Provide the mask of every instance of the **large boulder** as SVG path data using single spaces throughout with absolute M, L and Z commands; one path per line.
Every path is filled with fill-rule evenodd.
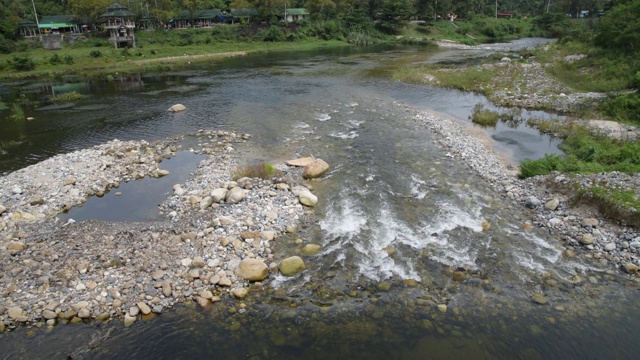
M 237 186 L 230 189 L 226 196 L 226 202 L 230 204 L 234 204 L 239 202 L 245 199 L 247 194 L 247 191 Z
M 229 190 L 225 188 L 216 188 L 218 189 L 214 189 L 211 193 L 211 197 L 213 201 L 213 202 L 218 203 L 225 199 L 226 195 L 227 195 Z
M 329 170 L 329 166 L 323 159 L 317 159 L 312 162 L 306 166 L 304 168 L 303 174 L 303 178 L 310 179 L 317 178 L 321 176 Z
M 184 105 L 180 104 L 176 104 L 172 106 L 167 110 L 170 112 L 178 112 L 186 110 L 186 108 Z
M 304 191 L 306 192 L 299 193 L 301 194 L 298 196 L 300 203 L 306 206 L 313 207 L 317 204 L 318 200 L 318 199 L 315 195 L 308 191 Z
M 298 256 L 293 256 L 282 260 L 279 265 L 279 269 L 282 274 L 286 276 L 292 276 L 306 269 L 303 259 Z
M 268 276 L 269 272 L 268 266 L 261 260 L 249 258 L 244 258 L 239 264 L 235 271 L 238 276 L 246 280 L 251 281 L 260 281 L 264 279 Z
M 313 157 L 303 157 L 305 158 L 300 158 L 286 161 L 286 165 L 292 166 L 305 167 L 311 163 L 315 160 Z

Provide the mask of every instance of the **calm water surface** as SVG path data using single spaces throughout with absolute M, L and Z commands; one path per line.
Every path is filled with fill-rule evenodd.
M 0 85 L 3 101 L 10 102 L 24 94 L 26 114 L 35 120 L 17 123 L 3 119 L 2 141 L 18 140 L 1 159 L 1 170 L 11 171 L 59 153 L 95 145 L 113 139 L 158 139 L 206 128 L 227 129 L 254 135 L 251 146 L 238 149 L 244 161 L 264 160 L 274 162 L 312 154 L 332 164 L 330 174 L 314 185 L 320 200 L 313 222 L 304 226 L 296 236 L 323 246 L 320 254 L 305 259 L 310 268 L 295 278 L 274 277 L 259 291 L 251 291 L 246 311 L 241 311 L 232 299 L 203 310 L 187 305 L 125 329 L 115 325 L 57 326 L 49 335 L 40 330 L 25 338 L 26 328 L 1 336 L 0 347 L 9 358 L 189 358 L 200 356 L 225 359 L 340 358 L 393 359 L 456 358 L 590 359 L 631 357 L 640 350 L 634 335 L 640 323 L 636 286 L 613 269 L 575 258 L 565 258 L 559 237 L 541 230 L 524 232 L 520 227 L 529 216 L 526 210 L 495 197 L 487 183 L 448 156 L 428 131 L 412 120 L 414 108 L 435 111 L 468 124 L 471 108 L 479 102 L 491 107 L 481 95 L 390 81 L 389 75 L 395 68 L 436 61 L 459 62 L 488 54 L 481 51 L 440 50 L 425 48 L 395 48 L 391 49 L 331 49 L 302 53 L 277 53 L 235 58 L 203 67 L 159 75 L 139 75 L 108 82 L 25 82 Z M 558 152 L 554 141 L 521 124 L 501 124 L 485 133 L 496 141 L 493 145 L 513 161 Z M 96 208 L 75 209 L 65 216 L 81 219 L 102 218 L 101 211 L 110 214 L 108 201 L 120 201 L 115 196 L 110 199 L 91 199 Z M 48 96 L 73 89 L 88 96 L 73 104 L 50 104 Z M 281 257 L 300 253 L 292 238 L 283 238 L 276 249 Z M 117 191 L 142 194 L 147 187 L 124 184 Z M 530 300 L 533 293 L 544 293 L 550 302 L 541 306 Z M 165 112 L 174 103 L 183 103 L 188 111 L 175 114 Z M 153 212 L 131 208 L 128 219 L 146 215 Z M 452 271 L 463 271 L 465 281 L 452 280 Z M 483 221 L 491 223 L 491 231 L 482 232 Z M 551 114 L 524 112 L 524 116 L 547 116 Z M 148 203 L 153 210 L 161 198 Z M 122 211 L 126 204 L 111 205 Z

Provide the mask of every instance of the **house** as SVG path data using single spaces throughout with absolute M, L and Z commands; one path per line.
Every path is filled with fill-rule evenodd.
M 302 8 L 292 8 L 290 9 L 285 9 L 284 15 L 283 16 L 283 20 L 286 22 L 295 22 L 304 20 L 305 18 L 309 16 L 309 13 L 306 9 Z
M 196 11 L 194 18 L 194 27 L 198 28 L 201 27 L 212 27 L 217 23 L 224 22 L 225 17 L 223 13 L 218 9 L 210 9 L 208 10 L 202 10 Z
M 252 17 L 258 16 L 258 11 L 254 8 L 248 8 L 244 9 L 232 9 L 230 19 L 231 17 L 231 22 L 232 24 L 236 22 L 242 22 L 240 23 L 250 22 Z
M 160 23 L 160 22 L 155 16 L 148 14 L 136 20 L 136 25 L 138 29 L 154 30 L 159 27 Z
M 200 28 L 205 27 L 212 27 L 216 23 L 223 22 L 226 16 L 218 9 L 209 9 L 207 10 L 197 10 L 192 13 L 188 10 L 183 10 L 180 14 L 170 21 L 175 29 L 183 29 L 193 27 Z
M 39 27 L 40 31 L 44 34 L 53 34 L 76 33 L 82 33 L 82 22 L 77 20 L 75 15 L 57 15 L 55 16 L 43 16 L 39 23 Z
M 109 41 L 113 42 L 115 47 L 135 47 L 135 36 L 134 32 L 136 15 L 129 11 L 128 8 L 115 2 L 107 8 L 107 12 L 101 15 L 99 22 L 104 25 L 105 30 L 108 30 L 110 34 Z
M 34 22 L 30 20 L 24 20 L 20 21 L 19 26 L 19 31 L 21 36 L 27 38 L 31 38 L 35 37 L 39 35 L 38 25 Z

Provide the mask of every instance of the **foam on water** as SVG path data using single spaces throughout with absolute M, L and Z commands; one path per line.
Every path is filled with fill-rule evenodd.
M 350 131 L 348 132 L 333 132 L 328 135 L 335 138 L 346 140 L 347 139 L 353 139 L 359 136 L 359 134 L 355 131 Z
M 349 121 L 348 119 L 348 124 L 354 127 L 361 127 L 359 126 L 365 123 L 365 121 L 364 120 L 360 120 L 350 119 Z
M 417 176 L 418 175 L 412 174 L 411 179 L 412 180 L 411 185 L 411 194 L 417 199 L 421 200 L 425 198 L 428 193 L 428 190 L 423 190 L 427 182 L 421 179 Z
M 327 121 L 331 119 L 331 117 L 329 114 L 325 113 L 318 113 L 315 115 L 315 119 L 322 122 Z

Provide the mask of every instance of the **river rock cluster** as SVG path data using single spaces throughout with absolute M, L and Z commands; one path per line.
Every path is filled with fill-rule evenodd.
M 174 156 L 181 146 L 174 141 L 113 141 L 91 148 L 57 156 L 4 176 L 0 185 L 0 280 L 0 332 L 19 323 L 51 326 L 60 323 L 123 318 L 128 326 L 141 316 L 153 316 L 180 302 L 191 301 L 207 306 L 227 296 L 242 298 L 247 295 L 249 282 L 261 281 L 271 273 L 281 271 L 270 249 L 275 239 L 295 232 L 307 209 L 300 194 L 314 195 L 303 185 L 300 170 L 283 166 L 277 182 L 244 176 L 234 181 L 234 171 L 238 170 L 239 155 L 234 146 L 241 146 L 250 136 L 223 131 L 199 131 L 197 152 L 208 155 L 186 183 L 174 185 L 168 199 L 158 207 L 165 220 L 143 223 L 88 221 L 59 221 L 55 216 L 64 210 L 84 203 L 88 196 L 101 196 L 128 181 L 150 177 L 164 177 L 169 173 L 161 168 L 163 159 Z M 297 263 L 294 273 L 304 269 L 304 264 Z
M 529 229 L 533 227 L 546 228 L 550 235 L 561 237 L 565 257 L 582 256 L 593 263 L 594 268 L 612 274 L 621 273 L 635 281 L 639 281 L 640 251 L 640 233 L 636 228 L 620 222 L 614 222 L 600 216 L 600 212 L 593 208 L 572 206 L 573 196 L 577 188 L 587 189 L 595 184 L 606 184 L 610 187 L 621 189 L 640 189 L 640 174 L 631 175 L 615 172 L 592 175 L 569 175 L 553 174 L 520 180 L 515 176 L 516 172 L 487 145 L 468 133 L 462 125 L 452 120 L 430 113 L 423 113 L 416 114 L 415 119 L 440 135 L 439 143 L 447 150 L 450 157 L 463 161 L 480 176 L 489 182 L 499 196 L 505 197 L 530 209 L 530 219 L 522 224 L 523 229 Z M 579 274 L 575 280 L 581 281 Z

